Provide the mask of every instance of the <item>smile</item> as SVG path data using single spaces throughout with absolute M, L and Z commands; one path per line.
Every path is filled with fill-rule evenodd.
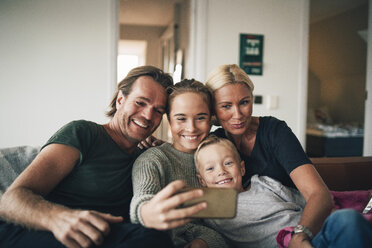
M 217 185 L 221 185 L 226 183 L 230 183 L 232 180 L 232 178 L 228 178 L 230 179 L 226 179 L 216 182 Z
M 148 128 L 149 126 L 145 123 L 143 123 L 137 120 L 133 120 L 134 123 L 139 126 L 143 128 Z
M 243 123 L 235 124 L 231 124 L 231 126 L 237 129 L 243 128 L 245 124 L 245 122 L 241 122 Z
M 198 137 L 198 135 L 182 135 L 182 137 L 186 139 L 187 140 L 188 140 L 192 141 L 197 139 Z

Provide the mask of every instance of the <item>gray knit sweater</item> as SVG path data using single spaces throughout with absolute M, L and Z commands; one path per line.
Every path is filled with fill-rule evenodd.
M 196 187 L 200 186 L 196 177 L 196 172 L 193 159 L 193 154 L 184 153 L 174 149 L 170 143 L 164 143 L 163 145 L 151 148 L 138 157 L 134 164 L 132 174 L 134 196 L 131 203 L 130 210 L 130 215 L 132 223 L 139 223 L 144 224 L 141 218 L 140 211 L 141 206 L 152 198 L 158 192 L 168 184 L 175 180 L 182 180 L 186 182 L 187 186 Z M 199 219 L 170 231 L 173 241 L 177 247 L 182 247 L 196 238 L 200 238 L 207 242 L 209 247 L 227 247 L 227 246 L 222 236 L 214 230 L 202 225 Z

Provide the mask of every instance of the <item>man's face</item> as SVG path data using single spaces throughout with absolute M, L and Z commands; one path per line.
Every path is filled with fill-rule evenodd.
M 165 109 L 167 98 L 165 89 L 158 83 L 148 76 L 141 76 L 136 80 L 132 86 L 131 93 L 127 96 L 125 96 L 120 92 L 117 98 L 116 103 L 117 112 L 114 114 L 117 119 L 121 133 L 130 141 L 137 142 L 143 140 L 153 133 L 159 125 L 162 119 Z

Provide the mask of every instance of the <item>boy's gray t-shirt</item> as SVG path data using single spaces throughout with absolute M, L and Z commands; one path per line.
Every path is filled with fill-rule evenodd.
M 284 227 L 293 226 L 297 225 L 301 217 L 305 204 L 305 200 L 299 191 L 282 185 L 281 183 L 269 177 L 254 175 L 251 179 L 251 186 L 250 190 L 238 194 L 237 211 L 236 217 L 232 219 L 205 219 L 206 224 L 222 234 L 236 247 L 277 247 L 276 238 L 277 233 Z

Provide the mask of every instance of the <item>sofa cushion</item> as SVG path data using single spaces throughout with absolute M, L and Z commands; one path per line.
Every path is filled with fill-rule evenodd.
M 330 190 L 339 191 L 362 190 L 368 190 L 372 189 L 372 157 L 325 157 L 321 158 L 311 158 L 312 162 L 322 178 Z
M 4 192 L 7 188 L 24 169 L 29 165 L 39 152 L 40 147 L 27 146 L 19 146 L 17 147 L 13 147 L 0 149 L 0 199 Z

